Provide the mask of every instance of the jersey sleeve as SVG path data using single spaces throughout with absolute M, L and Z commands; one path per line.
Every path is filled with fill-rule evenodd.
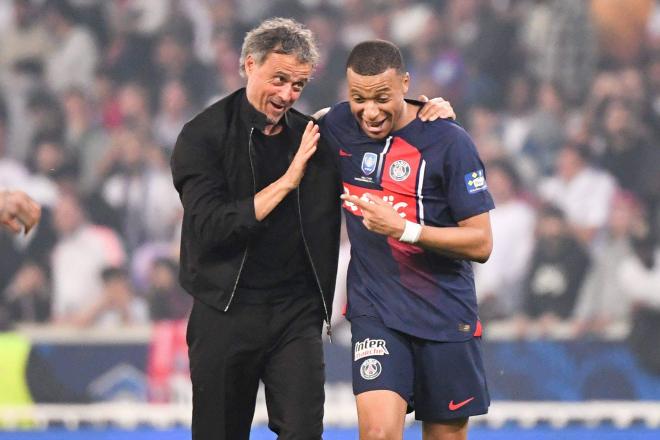
M 456 134 L 448 147 L 444 165 L 445 185 L 449 208 L 453 218 L 457 222 L 491 210 L 495 207 L 493 200 L 488 190 L 485 167 L 478 154 L 476 147 L 467 133 L 461 127 L 456 127 Z

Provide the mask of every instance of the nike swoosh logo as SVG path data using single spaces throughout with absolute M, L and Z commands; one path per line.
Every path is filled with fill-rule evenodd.
M 453 400 L 452 399 L 449 403 L 449 407 L 448 405 L 450 411 L 455 411 L 466 405 L 473 400 L 474 400 L 474 396 L 463 401 L 456 404 L 455 405 Z
M 339 150 L 339 155 L 343 157 L 350 157 L 353 155 L 351 154 L 346 152 L 342 149 Z

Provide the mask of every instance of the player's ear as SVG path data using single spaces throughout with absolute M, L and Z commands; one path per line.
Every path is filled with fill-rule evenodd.
M 408 72 L 405 72 L 402 76 L 402 83 L 403 93 L 405 94 L 408 92 L 410 80 L 410 76 Z

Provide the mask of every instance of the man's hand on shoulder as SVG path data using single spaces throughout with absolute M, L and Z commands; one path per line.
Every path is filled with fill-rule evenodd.
M 421 95 L 417 100 L 424 102 L 425 104 L 419 112 L 419 118 L 423 121 L 434 121 L 437 119 L 449 119 L 456 120 L 456 115 L 449 101 L 444 100 L 442 97 L 437 97 L 430 100 L 425 95 Z
M 330 109 L 330 107 L 326 107 L 316 111 L 313 115 L 312 113 L 311 117 L 318 121 L 328 113 Z
M 299 148 L 283 178 L 285 178 L 290 190 L 297 188 L 304 174 L 306 167 L 308 161 L 315 152 L 317 148 L 318 141 L 320 137 L 319 128 L 313 121 L 309 121 L 303 134 Z

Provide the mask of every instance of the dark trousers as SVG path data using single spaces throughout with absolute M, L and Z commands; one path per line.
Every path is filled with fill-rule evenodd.
M 322 324 L 319 296 L 310 291 L 308 295 L 283 298 L 275 302 L 255 304 L 235 301 L 227 312 L 219 311 L 196 300 L 189 320 L 187 337 L 193 392 L 193 410 L 192 433 L 193 440 L 236 440 L 249 439 L 250 429 L 254 414 L 257 393 L 260 379 L 264 384 L 270 429 L 282 440 L 317 440 L 323 438 L 324 368 L 321 334 Z

